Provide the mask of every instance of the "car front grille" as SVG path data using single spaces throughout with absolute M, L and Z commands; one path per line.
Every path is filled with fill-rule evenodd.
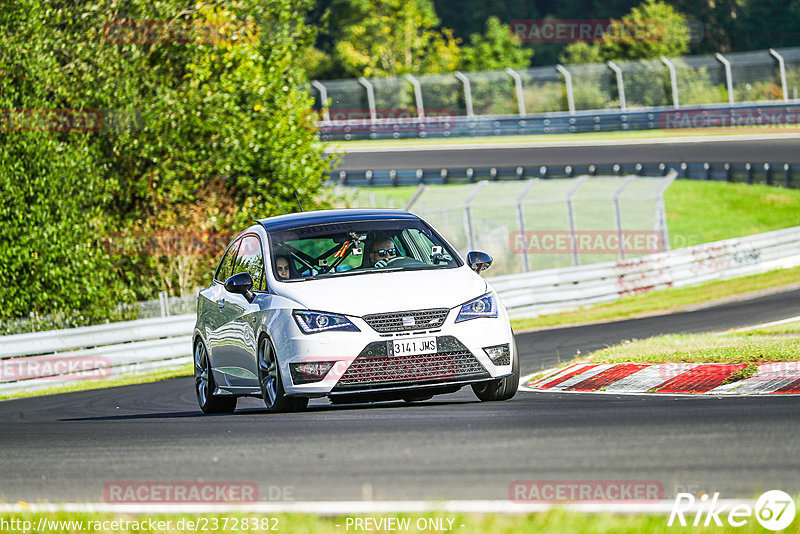
M 441 352 L 431 354 L 394 357 L 388 355 L 385 342 L 372 343 L 353 361 L 332 390 L 334 392 L 396 387 L 422 384 L 441 384 L 487 379 L 492 377 L 468 349 L 451 336 L 440 336 L 438 342 Z
M 448 309 L 430 309 L 426 310 L 421 310 L 369 315 L 362 317 L 368 325 L 378 332 L 383 333 L 402 332 L 406 331 L 432 329 L 441 327 L 449 311 Z

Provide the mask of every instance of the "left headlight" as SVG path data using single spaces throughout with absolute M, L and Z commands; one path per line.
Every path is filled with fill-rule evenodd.
M 458 315 L 455 321 L 456 323 L 476 318 L 491 317 L 498 317 L 498 312 L 495 294 L 491 292 L 472 300 L 462 305 Z
M 310 311 L 302 311 L 294 310 L 293 316 L 299 327 L 305 334 L 311 334 L 326 331 L 342 331 L 359 332 L 360 330 L 346 317 L 341 315 Z

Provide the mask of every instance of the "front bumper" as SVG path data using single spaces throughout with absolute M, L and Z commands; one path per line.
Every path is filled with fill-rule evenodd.
M 277 346 L 285 391 L 288 395 L 319 396 L 331 396 L 392 391 L 429 389 L 444 386 L 458 386 L 502 377 L 510 374 L 515 350 L 510 326 L 504 309 L 497 318 L 481 318 L 459 323 L 454 322 L 458 310 L 451 310 L 440 328 L 398 333 L 382 334 L 375 331 L 362 319 L 355 317 L 350 318 L 361 332 L 332 332 L 308 335 L 303 334 L 296 328 L 276 338 L 285 340 L 281 346 Z M 394 340 L 411 339 L 421 337 L 437 337 L 437 353 L 395 357 L 390 354 L 389 344 Z M 336 362 L 324 378 L 317 382 L 294 384 L 289 364 L 316 361 Z M 511 357 L 506 365 L 495 365 L 482 348 L 502 344 L 509 344 Z

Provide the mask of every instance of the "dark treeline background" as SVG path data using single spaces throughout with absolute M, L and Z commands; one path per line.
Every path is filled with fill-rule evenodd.
M 667 4 L 685 17 L 692 31 L 688 54 L 755 50 L 800 45 L 800 0 L 664 0 Z M 437 29 L 449 29 L 462 46 L 468 46 L 472 35 L 485 33 L 488 19 L 495 17 L 505 25 L 520 19 L 620 19 L 644 2 L 637 0 L 409 0 L 405 5 L 430 3 L 438 20 Z M 317 0 L 309 16 L 309 23 L 320 28 L 315 47 L 328 56 L 324 65 L 315 64 L 309 69 L 309 76 L 329 79 L 354 75 L 337 59 L 336 45 L 341 36 L 341 27 L 347 16 L 342 16 L 354 5 L 368 3 L 375 5 L 383 2 L 359 0 Z M 528 44 L 521 46 L 532 51 L 529 62 L 530 66 L 551 65 L 563 60 L 566 44 Z

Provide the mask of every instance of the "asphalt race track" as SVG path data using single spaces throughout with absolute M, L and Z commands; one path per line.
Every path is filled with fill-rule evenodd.
M 800 149 L 800 138 L 773 138 L 775 139 L 691 141 L 660 143 L 642 140 L 642 144 L 635 145 L 628 141 L 624 141 L 574 146 L 542 146 L 519 148 L 497 148 L 488 143 L 483 149 L 479 147 L 438 149 L 405 148 L 399 151 L 361 152 L 352 151 L 341 156 L 337 170 L 372 170 L 431 168 L 504 167 L 521 165 L 527 167 L 546 165 L 576 165 L 625 163 L 694 162 L 745 162 L 797 163 Z
M 267 415 L 257 399 L 244 399 L 235 415 L 203 416 L 197 406 L 190 377 L 157 383 L 0 402 L 0 501 L 102 501 L 105 484 L 122 481 L 237 481 L 258 483 L 261 500 L 287 497 L 295 500 L 428 499 L 507 499 L 509 484 L 518 480 L 640 480 L 661 482 L 667 499 L 680 490 L 720 492 L 722 498 L 751 497 L 769 488 L 800 493 L 800 398 L 789 396 L 769 398 L 708 398 L 536 393 L 522 391 L 505 403 L 478 403 L 470 389 L 415 405 L 389 403 L 377 406 L 334 407 L 318 400 L 303 414 Z M 596 326 L 573 327 L 518 335 L 524 373 L 620 340 L 663 332 L 717 330 L 800 315 L 800 290 L 689 312 Z

